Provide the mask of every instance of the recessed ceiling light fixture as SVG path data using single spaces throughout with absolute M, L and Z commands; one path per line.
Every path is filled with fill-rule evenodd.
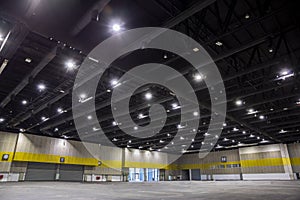
M 266 118 L 265 117 L 264 115 L 260 115 L 259 118 L 260 119 L 262 120 Z
M 118 32 L 122 29 L 121 28 L 120 24 L 115 23 L 115 24 L 112 25 L 112 29 L 114 32 Z
M 72 70 L 75 69 L 76 66 L 74 61 L 70 60 L 66 62 L 65 65 L 68 70 Z
M 44 91 L 46 88 L 45 84 L 39 83 L 41 84 L 37 84 L 39 85 L 37 86 L 40 91 Z
M 236 100 L 235 103 L 238 107 L 239 106 L 243 105 L 243 101 L 241 100 Z
M 5 121 L 5 119 L 4 118 L 0 118 L 0 123 Z
M 217 41 L 215 44 L 218 46 L 222 46 L 224 44 L 220 41 Z
M 196 47 L 194 48 L 193 49 L 194 52 L 198 52 L 199 50 L 200 49 Z
M 28 103 L 27 100 L 22 100 L 21 104 L 22 103 L 24 105 L 26 105 Z
M 149 92 L 148 91 L 145 95 L 145 98 L 148 100 L 152 99 L 152 94 Z
M 194 79 L 197 81 L 201 81 L 203 79 L 202 75 L 197 73 L 197 74 L 194 75 Z
M 26 57 L 25 62 L 30 63 L 32 62 L 32 59 L 31 58 L 27 58 Z

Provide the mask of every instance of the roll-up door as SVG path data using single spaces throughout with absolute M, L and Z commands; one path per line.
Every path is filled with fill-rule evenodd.
M 190 180 L 189 170 L 182 170 L 182 180 Z
M 59 180 L 64 181 L 83 181 L 83 173 L 84 167 L 80 165 L 72 165 L 62 164 L 64 165 L 60 165 L 59 176 Z
M 193 169 L 191 170 L 192 180 L 201 180 L 200 169 Z
M 44 163 L 31 163 L 29 162 L 27 167 L 27 171 L 25 175 L 25 180 L 32 181 L 51 181 L 55 180 L 56 172 L 56 168 L 57 168 L 56 164 Z

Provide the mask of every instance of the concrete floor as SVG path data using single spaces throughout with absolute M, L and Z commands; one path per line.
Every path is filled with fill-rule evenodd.
M 8 183 L 0 183 L 0 200 L 56 200 L 58 199 L 67 200 L 129 200 L 133 199 L 140 200 L 149 199 L 166 200 L 170 199 L 175 200 L 195 200 L 204 199 L 217 200 L 221 199 L 240 200 L 248 199 L 254 200 L 265 199 L 280 200 L 300 200 L 300 181 L 294 181 L 224 181 L 222 182 L 169 182 L 147 183 L 79 183 L 57 182 L 30 182 Z

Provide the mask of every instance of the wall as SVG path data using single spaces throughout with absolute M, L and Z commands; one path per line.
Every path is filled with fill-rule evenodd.
M 290 144 L 288 145 L 288 149 L 291 160 L 291 162 L 294 173 L 300 173 L 300 144 L 298 143 L 294 143 L 296 144 Z
M 130 149 L 126 148 L 125 151 L 124 149 L 125 153 L 124 167 L 129 168 L 153 168 L 162 169 L 167 168 L 168 164 L 168 154 L 155 151 L 146 151 L 134 149 Z
M 65 158 L 65 164 L 90 165 L 97 166 L 99 161 L 89 154 L 85 148 L 80 142 L 74 141 L 69 141 L 62 139 L 52 138 L 48 137 L 25 134 L 20 133 L 18 140 L 15 154 L 14 161 L 39 162 L 56 163 L 60 163 L 60 158 L 63 157 Z
M 15 148 L 18 135 L 17 134 L 2 132 L 0 132 L 0 173 L 9 172 L 10 170 Z M 3 154 L 8 154 L 9 156 L 9 157 L 8 161 L 2 161 L 2 158 Z

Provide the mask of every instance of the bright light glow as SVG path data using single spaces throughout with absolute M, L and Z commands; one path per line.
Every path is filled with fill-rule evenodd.
M 287 131 L 283 129 L 278 132 L 280 133 L 286 133 Z
M 22 104 L 25 105 L 28 103 L 27 100 L 22 100 Z
M 90 116 L 89 114 L 87 117 L 88 120 L 91 120 L 92 118 L 91 114 Z
M 138 127 L 136 126 L 135 125 L 134 130 L 138 130 Z
M 177 103 L 173 103 L 172 106 L 173 110 L 180 108 L 180 107 Z
M 233 131 L 237 132 L 235 131 L 239 131 L 239 129 L 235 127 L 234 126 Z
M 220 41 L 217 41 L 215 44 L 218 46 L 222 46 L 224 44 Z
M 81 93 L 83 94 L 79 94 L 81 95 L 79 96 L 81 100 L 83 100 L 88 96 L 84 93 Z
M 56 128 L 55 127 L 54 132 L 56 132 L 60 129 Z
M 293 77 L 295 74 L 294 73 L 290 71 L 285 69 L 286 70 L 282 70 L 280 73 L 280 76 L 277 76 L 277 80 L 284 80 L 288 78 Z
M 201 74 L 196 74 L 195 73 L 194 78 L 196 81 L 201 81 L 203 78 Z
M 32 62 L 32 59 L 31 58 L 27 58 L 26 57 L 25 62 L 30 63 Z
M 118 80 L 114 79 L 112 80 L 110 81 L 112 82 L 110 82 L 112 86 L 114 86 L 118 84 Z
M 168 58 L 166 54 L 164 54 L 163 58 L 166 59 Z
M 25 132 L 25 129 L 22 128 L 18 130 L 21 132 Z
M 194 48 L 193 49 L 194 52 L 198 52 L 199 50 L 200 49 L 196 47 Z
M 4 122 L 6 120 L 4 118 L 0 118 L 0 122 Z
M 118 123 L 115 121 L 113 121 L 112 124 L 114 126 L 116 126 Z
M 69 61 L 65 63 L 67 64 L 65 64 L 68 70 L 73 70 L 76 66 L 74 62 L 75 61 L 69 60 Z
M 38 84 L 38 86 L 37 86 L 40 91 L 42 91 L 46 89 L 46 86 L 45 85 L 41 83 L 42 84 Z
M 257 139 L 260 139 L 260 137 L 257 137 Z
M 118 24 L 113 24 L 113 25 L 112 27 L 113 31 L 117 32 L 121 30 L 121 26 Z
M 235 141 L 236 140 L 232 140 L 233 144 Z
M 184 136 L 183 138 L 181 135 L 180 140 L 184 140 Z
M 43 115 L 41 118 L 42 121 L 45 121 L 46 119 L 45 115 L 44 117 Z
M 224 138 L 223 141 L 228 141 L 230 139 Z
M 148 100 L 152 99 L 152 94 L 149 92 L 148 91 L 145 95 L 145 98 Z
M 141 113 L 138 115 L 138 119 L 142 119 L 146 117 L 146 116 Z
M 268 49 L 269 53 L 272 53 L 274 51 L 272 50 L 274 49 L 270 48 Z
M 107 92 L 110 93 L 112 91 L 109 89 L 107 89 Z
M 255 137 L 252 133 L 249 137 L 251 138 Z
M 244 134 L 246 134 L 246 131 L 241 132 Z
M 226 127 L 228 125 L 225 123 L 223 123 L 223 127 Z
M 264 118 L 265 120 L 265 116 L 261 115 L 260 114 L 259 119 L 263 120 Z
M 254 114 L 258 113 L 258 111 L 251 108 L 247 110 L 247 114 L 250 114 L 248 115 L 253 114 Z
M 57 108 L 57 112 L 60 113 L 64 112 L 63 111 L 63 109 L 61 108 Z
M 164 141 L 162 140 L 158 141 L 161 143 L 164 143 Z
M 245 19 L 249 19 L 250 17 L 249 13 L 248 15 L 247 13 L 245 16 Z
M 179 125 L 178 123 L 177 128 L 180 129 L 184 128 L 185 127 L 180 124 Z
M 238 106 L 241 106 L 243 103 L 243 101 L 241 100 L 236 100 L 235 104 Z
M 198 116 L 200 114 L 196 111 L 194 111 L 193 114 L 194 116 Z

